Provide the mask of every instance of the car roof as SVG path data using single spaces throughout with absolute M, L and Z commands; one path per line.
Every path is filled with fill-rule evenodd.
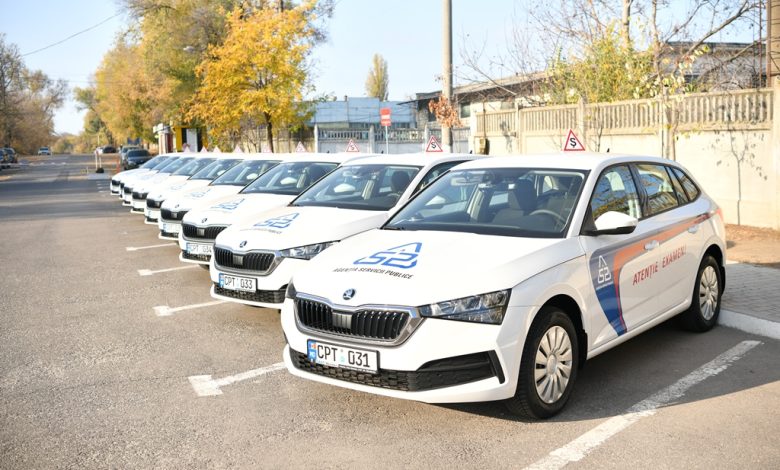
M 441 163 L 457 160 L 464 160 L 485 159 L 485 156 L 471 154 L 459 153 L 421 153 L 395 154 L 380 154 L 353 159 L 343 165 L 374 164 L 399 165 L 432 166 Z
M 608 166 L 621 163 L 644 162 L 680 166 L 675 162 L 658 157 L 650 156 L 587 152 L 560 152 L 556 153 L 500 156 L 479 159 L 459 165 L 457 169 L 511 168 L 515 167 L 524 168 L 566 169 L 599 171 Z
M 295 153 L 285 153 L 277 154 L 281 157 L 281 162 L 296 161 L 313 162 L 329 162 L 341 164 L 360 157 L 368 155 L 369 154 L 345 153 L 325 153 L 303 152 L 297 152 Z

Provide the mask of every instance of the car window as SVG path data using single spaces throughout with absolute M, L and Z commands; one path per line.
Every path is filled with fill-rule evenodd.
M 673 188 L 670 178 L 663 165 L 647 164 L 635 164 L 639 176 L 640 182 L 647 196 L 647 217 L 651 216 L 675 207 L 679 204 Z
M 624 165 L 610 167 L 602 173 L 597 182 L 590 203 L 590 210 L 593 221 L 606 212 L 613 211 L 625 214 L 638 219 L 642 218 L 638 193 L 629 168 Z
M 215 158 L 196 158 L 191 161 L 174 172 L 173 171 L 173 175 L 180 176 L 191 176 L 215 161 Z
M 253 181 L 278 163 L 278 160 L 247 160 L 242 163 L 235 166 L 214 180 L 211 184 L 215 186 L 222 185 L 232 185 L 245 186 Z
M 671 168 L 667 166 L 666 169 L 672 183 L 673 188 L 678 200 L 679 204 L 685 204 L 689 202 L 688 197 L 678 179 L 674 175 Z
M 683 187 L 689 200 L 692 201 L 699 197 L 700 191 L 687 174 L 681 170 L 677 168 L 672 167 L 672 171 L 679 180 Z
M 171 163 L 160 169 L 160 173 L 168 173 L 172 174 L 187 164 L 195 158 L 191 157 L 184 157 L 176 160 Z
M 467 160 L 461 160 L 455 161 L 445 162 L 435 166 L 424 176 L 416 188 L 414 192 L 416 193 L 428 186 L 431 182 L 451 168 L 457 165 L 466 161 Z
M 338 166 L 336 162 L 283 162 L 267 172 L 242 189 L 240 193 L 265 193 L 287 195 L 297 195 Z
M 535 238 L 559 238 L 564 236 L 580 193 L 586 173 L 581 171 L 534 168 L 492 168 L 490 169 L 466 170 L 454 169 L 437 179 L 399 212 L 385 225 L 384 229 L 451 231 Z M 540 197 L 544 180 L 566 182 L 570 184 L 554 197 Z
M 210 181 L 225 173 L 227 170 L 241 162 L 241 159 L 218 159 L 196 173 L 190 178 L 193 180 L 205 180 Z
M 300 195 L 292 204 L 302 206 L 320 206 L 367 210 L 387 210 L 395 206 L 403 193 L 420 170 L 420 167 L 382 164 L 368 164 L 364 165 L 348 165 L 336 169 Z

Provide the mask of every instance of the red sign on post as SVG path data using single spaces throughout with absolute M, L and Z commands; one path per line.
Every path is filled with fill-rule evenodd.
M 391 108 L 380 108 L 380 124 L 383 126 L 390 126 L 391 124 Z

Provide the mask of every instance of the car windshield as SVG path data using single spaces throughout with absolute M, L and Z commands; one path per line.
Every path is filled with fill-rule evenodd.
M 214 162 L 216 158 L 196 158 L 184 165 L 173 173 L 173 175 L 180 176 L 192 176 L 199 171 Z
M 297 195 L 335 168 L 338 163 L 328 162 L 283 162 L 273 168 L 242 189 L 240 193 L 267 193 L 285 195 Z
M 180 157 L 170 157 L 169 159 L 158 166 L 157 166 L 153 169 L 159 171 L 157 172 L 162 172 L 167 171 L 166 168 L 170 166 L 174 163 L 180 159 Z
M 141 158 L 150 156 L 148 151 L 144 149 L 139 149 L 141 150 L 133 150 L 128 152 L 127 154 L 127 158 Z
M 158 156 L 151 159 L 142 165 L 140 168 L 150 169 L 154 169 L 155 167 L 160 166 L 166 162 L 169 158 L 170 157 L 164 156 Z
M 232 185 L 245 186 L 267 171 L 272 167 L 278 163 L 278 160 L 247 160 L 242 163 L 235 166 L 214 180 L 210 185 Z
M 319 206 L 366 210 L 388 210 L 394 206 L 421 168 L 417 166 L 404 166 L 384 164 L 368 164 L 364 165 L 350 165 L 338 168 L 303 193 L 292 204 L 296 206 Z
M 560 238 L 564 236 L 587 174 L 586 171 L 531 168 L 492 168 L 475 170 L 453 170 L 436 181 L 396 214 L 385 225 L 383 229 L 448 231 L 535 238 Z
M 218 177 L 237 164 L 242 161 L 239 159 L 217 159 L 217 160 L 194 174 L 190 179 L 195 180 L 204 180 L 211 181 Z
M 160 173 L 168 173 L 172 174 L 193 160 L 194 160 L 194 157 L 180 157 L 164 167 L 160 169 Z

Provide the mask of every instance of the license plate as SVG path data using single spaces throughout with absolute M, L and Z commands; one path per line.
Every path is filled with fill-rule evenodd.
M 150 209 L 149 211 L 148 209 L 148 216 L 153 219 L 159 219 L 160 213 L 160 211 L 158 210 L 154 210 Z
M 225 289 L 237 291 L 252 292 L 256 292 L 256 279 L 234 276 L 223 273 L 219 273 L 219 286 Z
M 212 245 L 210 244 L 190 243 L 186 243 L 186 249 L 187 253 L 191 254 L 200 255 L 212 255 Z
M 308 340 L 307 344 L 308 354 L 308 359 L 317 364 L 333 367 L 343 368 L 372 373 L 377 373 L 378 369 L 378 352 L 347 347 L 339 345 L 335 345 L 314 340 Z
M 162 230 L 167 233 L 169 233 L 178 234 L 180 230 L 180 224 L 167 223 L 163 223 L 162 226 Z

